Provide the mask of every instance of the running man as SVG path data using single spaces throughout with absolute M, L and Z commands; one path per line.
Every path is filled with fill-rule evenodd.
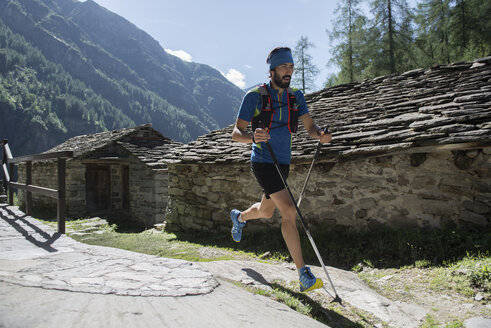
M 310 115 L 303 94 L 300 90 L 290 88 L 290 81 L 295 68 L 291 51 L 288 47 L 278 47 L 271 51 L 267 58 L 267 64 L 269 64 L 270 82 L 248 92 L 242 102 L 232 135 L 234 141 L 245 143 L 252 143 L 251 164 L 251 169 L 264 192 L 261 200 L 242 212 L 234 208 L 230 214 L 233 225 L 231 232 L 233 240 L 240 243 L 243 228 L 249 220 L 272 217 L 276 208 L 280 211 L 282 219 L 281 226 L 282 235 L 286 243 L 287 247 L 299 273 L 300 287 L 301 292 L 314 290 L 323 286 L 322 280 L 314 276 L 309 267 L 305 265 L 302 253 L 299 234 L 296 224 L 296 209 L 277 171 L 272 158 L 265 144 L 267 142 L 271 145 L 284 176 L 288 177 L 291 158 L 291 151 L 292 133 L 296 132 L 299 119 L 311 138 L 319 139 L 323 143 L 330 143 L 332 136 L 317 126 Z M 252 133 L 246 131 L 250 121 L 252 125 Z

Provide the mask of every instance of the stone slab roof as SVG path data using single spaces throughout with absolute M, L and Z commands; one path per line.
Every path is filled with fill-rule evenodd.
M 491 56 L 470 62 L 462 62 L 409 71 L 399 75 L 384 76 L 359 82 L 332 87 L 307 95 L 306 99 L 310 112 L 317 124 L 323 127 L 327 125 L 334 136 L 331 144 L 322 146 L 320 159 L 326 161 L 346 160 L 358 157 L 387 155 L 397 152 L 431 152 L 440 150 L 467 149 L 491 146 Z M 248 161 L 250 156 L 250 145 L 233 142 L 231 136 L 233 125 L 220 130 L 214 131 L 174 150 L 164 161 L 176 163 L 212 163 Z M 310 161 L 317 145 L 317 141 L 309 138 L 301 126 L 293 141 L 293 162 Z
M 166 167 L 165 163 L 160 161 L 165 154 L 172 152 L 172 149 L 181 146 L 182 144 L 164 136 L 158 131 L 152 128 L 150 124 L 140 126 L 92 134 L 77 136 L 69 139 L 65 142 L 47 151 L 46 153 L 62 151 L 74 151 L 74 157 L 82 157 L 89 158 L 94 154 L 106 147 L 117 144 L 123 147 L 129 152 L 137 157 L 148 166 L 154 169 L 162 169 Z

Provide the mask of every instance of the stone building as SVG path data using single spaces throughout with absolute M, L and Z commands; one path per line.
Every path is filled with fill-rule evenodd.
M 328 126 L 333 135 L 332 143 L 323 147 L 308 184 L 306 193 L 300 208 L 309 225 L 325 229 L 375 229 L 385 224 L 394 227 L 442 227 L 446 225 L 455 225 L 467 228 L 490 228 L 491 211 L 491 56 L 471 62 L 444 65 L 332 87 L 306 96 L 308 106 L 315 121 L 321 126 Z M 215 131 L 179 148 L 163 160 L 169 167 L 169 208 L 166 220 L 171 230 L 226 231 L 230 229 L 229 212 L 232 208 L 244 209 L 251 204 L 260 200 L 261 191 L 249 169 L 250 145 L 236 143 L 231 140 L 232 126 Z M 289 183 L 294 195 L 298 196 L 317 145 L 316 141 L 309 138 L 301 127 L 293 139 L 293 157 Z M 270 225 L 280 225 L 277 214 L 271 220 L 257 220 L 248 225 L 248 229 L 261 229 Z
M 69 151 L 74 151 L 74 158 L 67 160 L 66 189 L 67 217 L 77 218 L 97 215 L 112 218 L 138 221 L 149 227 L 163 220 L 168 197 L 167 192 L 168 186 L 166 165 L 158 160 L 173 148 L 182 145 L 164 136 L 149 125 L 75 137 L 46 152 Z M 33 162 L 32 175 L 32 184 L 57 189 L 57 163 L 52 161 Z M 33 194 L 33 209 L 48 209 L 56 215 L 56 200 Z M 19 190 L 19 201 L 21 209 L 25 207 L 25 193 Z M 19 166 L 19 181 L 25 181 L 25 167 Z

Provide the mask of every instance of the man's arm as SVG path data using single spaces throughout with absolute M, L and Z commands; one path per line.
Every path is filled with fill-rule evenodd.
M 245 143 L 251 143 L 253 134 L 249 132 L 246 132 L 247 127 L 249 123 L 243 119 L 237 118 L 232 134 L 232 139 L 235 141 Z
M 310 137 L 317 139 L 322 143 L 328 143 L 332 140 L 332 135 L 326 131 L 323 130 L 316 125 L 313 120 L 309 113 L 307 113 L 299 117 L 303 125 L 308 133 Z
M 232 134 L 232 139 L 235 141 L 245 143 L 252 143 L 253 141 L 257 143 L 262 142 L 267 142 L 270 138 L 269 134 L 266 129 L 257 128 L 254 133 L 246 131 L 249 122 L 239 118 L 237 118 Z

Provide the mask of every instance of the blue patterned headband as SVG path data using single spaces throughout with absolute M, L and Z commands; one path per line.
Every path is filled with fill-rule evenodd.
M 272 70 L 276 67 L 282 64 L 287 63 L 294 63 L 291 51 L 287 48 L 282 48 L 277 51 L 272 53 L 268 61 L 270 65 L 270 70 Z

